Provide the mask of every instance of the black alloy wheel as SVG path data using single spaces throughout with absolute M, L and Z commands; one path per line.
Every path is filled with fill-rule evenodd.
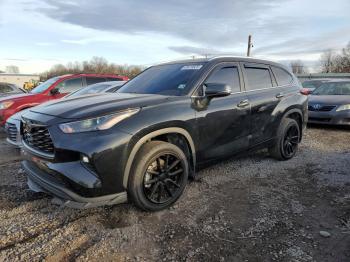
M 277 136 L 270 147 L 268 148 L 270 155 L 278 160 L 287 160 L 292 158 L 296 154 L 301 138 L 301 130 L 298 123 L 295 119 L 288 118 L 284 118 L 281 122 L 277 132 Z
M 295 154 L 296 152 L 300 137 L 299 133 L 299 129 L 298 126 L 294 125 L 291 125 L 286 131 L 283 142 L 283 152 L 287 159 L 288 158 L 289 158 Z
M 144 210 L 151 211 L 157 211 L 168 207 L 174 203 L 182 194 L 187 184 L 189 169 L 188 159 L 181 148 L 175 145 L 164 141 L 150 141 L 143 145 L 138 152 L 133 162 L 133 167 L 131 171 L 128 183 L 128 196 L 136 206 Z
M 170 153 L 162 154 L 153 159 L 147 169 L 144 175 L 143 186 L 145 195 L 150 202 L 157 204 L 162 204 L 172 200 L 173 197 L 177 196 L 179 191 L 180 191 L 182 182 L 184 177 L 184 167 L 182 162 L 177 156 Z

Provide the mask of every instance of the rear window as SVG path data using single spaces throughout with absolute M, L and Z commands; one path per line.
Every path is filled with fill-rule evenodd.
M 293 78 L 288 72 L 281 68 L 272 66 L 272 70 L 276 78 L 278 85 L 281 86 L 288 85 L 292 83 L 293 82 Z
M 246 66 L 245 71 L 248 84 L 247 90 L 254 90 L 267 88 L 272 87 L 272 81 L 270 73 L 268 69 L 266 68 L 247 67 Z

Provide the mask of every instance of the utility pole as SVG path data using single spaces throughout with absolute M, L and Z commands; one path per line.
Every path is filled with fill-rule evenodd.
M 250 40 L 252 40 L 252 36 L 250 34 L 248 37 L 248 44 L 247 51 L 247 55 L 249 58 L 251 51 L 251 47 L 253 47 L 252 41 Z

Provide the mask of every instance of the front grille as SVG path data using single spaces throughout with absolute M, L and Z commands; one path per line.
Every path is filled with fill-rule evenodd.
M 24 121 L 23 124 L 23 140 L 26 144 L 28 146 L 40 152 L 42 152 L 48 154 L 54 154 L 54 148 L 52 140 L 49 131 L 46 126 L 41 125 L 28 121 Z
M 308 106 L 308 110 L 311 111 L 317 111 L 328 112 L 332 110 L 337 106 L 333 105 L 327 105 L 313 104 L 309 104 Z
M 17 138 L 17 133 L 18 131 L 16 125 L 11 123 L 6 123 L 5 129 L 7 134 L 7 138 L 12 141 L 15 142 L 16 142 Z

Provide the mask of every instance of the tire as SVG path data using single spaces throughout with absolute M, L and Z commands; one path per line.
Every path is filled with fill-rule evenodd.
M 133 203 L 139 208 L 148 211 L 156 211 L 164 209 L 172 205 L 182 195 L 187 183 L 189 170 L 187 158 L 184 153 L 180 148 L 173 144 L 161 141 L 152 141 L 143 145 L 138 152 L 134 160 L 132 169 L 130 174 L 128 186 L 128 194 Z M 165 170 L 169 168 L 172 168 L 167 171 Z M 170 166 L 175 165 L 174 168 Z
M 292 158 L 296 154 L 300 140 L 300 128 L 297 122 L 293 119 L 288 118 L 284 118 L 281 122 L 277 133 L 277 137 L 274 143 L 274 145 L 269 148 L 269 152 L 272 157 L 278 160 L 288 160 Z

